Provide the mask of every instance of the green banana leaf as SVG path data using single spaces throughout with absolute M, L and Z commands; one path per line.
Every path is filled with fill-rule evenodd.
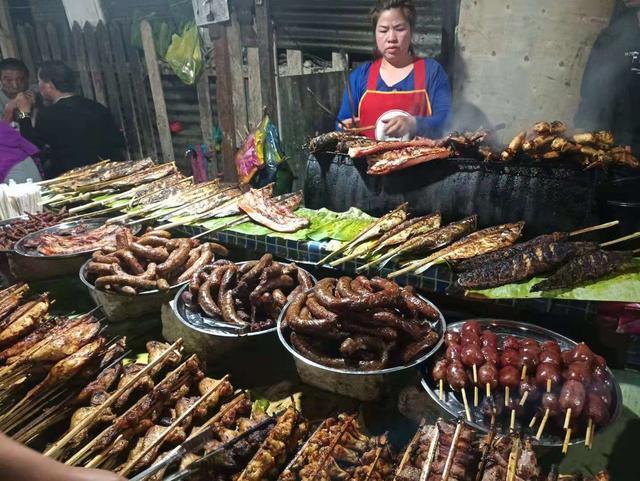
M 539 298 L 590 301 L 635 302 L 640 301 L 640 259 L 635 259 L 633 266 L 628 270 L 579 287 L 542 292 L 529 292 L 532 286 L 544 279 L 540 276 L 523 283 L 511 284 L 490 289 L 466 291 L 466 295 L 470 297 L 494 299 L 535 299 Z

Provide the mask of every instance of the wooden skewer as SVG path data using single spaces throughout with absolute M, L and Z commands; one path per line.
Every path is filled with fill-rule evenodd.
M 123 438 L 123 434 L 122 433 L 117 436 L 115 440 L 107 446 L 99 453 L 92 459 L 84 465 L 84 468 L 93 469 L 97 468 L 113 455 L 112 450 Z
M 444 401 L 444 381 L 445 380 L 441 379 L 439 381 L 439 399 L 442 401 Z
M 529 394 L 529 391 L 525 391 L 521 399 L 520 400 L 519 404 L 520 406 L 524 406 L 524 404 L 525 404 Z
M 350 127 L 343 129 L 348 133 L 360 133 L 366 131 L 375 129 L 377 127 L 374 125 L 368 125 L 370 126 L 354 127 Z
M 156 439 L 147 447 L 123 467 L 118 473 L 122 476 L 126 476 L 131 470 L 140 460 L 151 452 L 156 447 L 161 445 L 164 441 L 195 409 L 212 395 L 219 390 L 222 385 L 230 376 L 226 375 L 221 379 L 203 395 L 180 416 Z
M 432 434 L 428 453 L 427 457 L 423 463 L 422 470 L 420 476 L 419 481 L 426 481 L 428 478 L 430 472 L 431 466 L 435 457 L 439 440 L 439 436 L 440 432 L 437 423 L 433 427 L 434 433 Z
M 609 222 L 589 227 L 573 231 L 569 233 L 570 238 L 571 237 L 595 231 L 609 228 L 615 226 L 619 224 L 619 220 L 615 220 Z
M 590 443 L 592 434 L 593 422 L 592 418 L 589 418 L 585 437 L 585 446 L 590 449 L 591 448 Z
M 573 430 L 569 427 L 566 431 L 566 432 L 562 448 L 562 453 L 565 454 L 567 453 L 572 431 Z
M 472 421 L 469 405 L 467 399 L 466 393 L 466 389 L 462 388 L 461 390 L 462 394 L 465 411 L 466 418 L 468 421 Z
M 505 386 L 505 398 L 504 403 L 505 401 L 505 407 L 507 407 L 509 405 L 510 401 L 510 390 L 509 386 Z
M 529 428 L 532 429 L 535 425 L 537 421 L 537 416 L 534 415 L 529 424 Z
M 552 382 L 551 378 L 548 378 L 546 384 L 546 389 L 547 393 L 549 393 L 551 392 Z
M 569 428 L 570 418 L 571 420 L 571 414 L 572 408 L 568 408 L 566 412 L 565 418 L 564 422 L 563 427 L 565 430 Z
M 602 243 L 598 246 L 602 247 L 605 247 L 616 244 L 624 242 L 640 237 L 640 231 L 633 233 L 620 238 L 615 239 L 604 243 Z
M 91 425 L 102 413 L 106 409 L 112 405 L 122 394 L 136 383 L 152 369 L 172 353 L 176 349 L 180 347 L 182 343 L 182 339 L 180 338 L 166 349 L 164 353 L 136 374 L 126 383 L 112 394 L 90 415 L 80 421 L 75 427 L 71 429 L 60 439 L 51 446 L 43 455 L 54 458 L 59 454 L 69 441 L 83 430 Z
M 527 370 L 527 366 L 525 363 L 522 368 L 521 377 L 521 381 L 524 381 L 526 378 Z
M 474 384 L 477 384 L 478 382 L 477 368 L 476 364 L 473 364 L 472 369 L 473 374 L 473 378 Z
M 459 439 L 463 424 L 462 421 L 459 421 L 456 427 L 456 429 L 452 438 L 451 444 L 447 458 L 444 466 L 441 481 L 447 481 L 449 477 L 451 467 L 453 463 L 453 459 L 457 448 L 457 443 Z
M 518 463 L 521 453 L 521 440 L 519 436 L 515 438 L 509 456 L 507 468 L 507 472 L 506 481 L 516 481 L 517 467 Z
M 547 422 L 549 414 L 549 409 L 546 409 L 540 425 L 535 437 L 539 441 L 541 437 L 545 426 Z
M 513 409 L 511 410 L 510 421 L 510 431 L 514 431 L 515 429 L 515 409 Z
M 423 433 L 426 421 L 423 417 L 420 423 L 419 427 L 409 443 L 399 463 L 394 476 L 393 481 L 396 481 L 397 478 L 401 473 L 418 443 L 420 437 Z
M 491 387 L 490 383 L 486 383 L 486 397 L 491 397 Z
M 477 385 L 475 385 L 474 388 L 474 407 L 478 407 L 479 401 L 479 389 Z

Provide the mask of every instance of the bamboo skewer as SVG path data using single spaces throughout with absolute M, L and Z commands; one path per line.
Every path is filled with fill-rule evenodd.
M 179 348 L 183 342 L 180 338 L 166 349 L 164 353 L 146 366 L 129 380 L 125 385 L 118 389 L 105 400 L 98 408 L 95 412 L 80 421 L 75 427 L 71 429 L 59 440 L 52 445 L 43 455 L 55 458 L 72 438 L 78 434 L 84 429 L 90 426 L 102 413 L 106 409 L 112 405 L 120 396 L 137 382 L 157 365 L 165 360 L 174 350 Z
M 571 417 L 572 408 L 568 408 L 565 416 L 563 427 L 565 430 L 569 428 L 570 421 Z
M 572 428 L 570 427 L 568 428 L 567 428 L 562 448 L 562 453 L 565 454 L 568 452 L 568 448 L 572 432 Z
M 423 432 L 426 422 L 424 418 L 423 418 L 420 423 L 419 427 L 409 443 L 399 463 L 392 481 L 396 481 L 397 478 L 401 473 L 409 459 L 415 448 L 419 440 L 420 436 Z
M 589 227 L 573 231 L 569 233 L 570 237 L 576 236 L 595 231 L 602 230 L 615 226 L 619 224 L 619 220 L 615 220 L 609 222 Z
M 529 394 L 529 391 L 525 391 L 520 400 L 519 404 L 520 406 L 524 406 L 524 404 L 525 404 Z
M 510 431 L 514 431 L 515 429 L 515 409 L 512 409 L 510 415 L 510 426 L 509 424 Z
M 590 444 L 593 431 L 593 422 L 592 418 L 589 418 L 585 437 L 585 446 L 590 449 L 591 448 Z
M 539 441 L 541 437 L 549 416 L 549 409 L 545 409 L 545 412 L 538 430 L 535 437 Z
M 345 420 L 344 425 L 337 434 L 329 446 L 329 448 L 326 452 L 322 457 L 318 463 L 314 475 L 311 479 L 311 481 L 315 481 L 322 470 L 325 464 L 331 455 L 333 451 L 349 428 L 351 427 L 355 418 L 354 416 L 351 416 Z M 244 474 L 244 469 L 239 478 L 240 480 Z
M 599 244 L 600 247 L 607 247 L 616 244 L 628 241 L 640 237 L 640 231 L 633 233 L 613 240 Z
M 106 461 L 111 457 L 111 453 L 113 449 L 120 441 L 123 437 L 122 433 L 117 436 L 115 440 L 106 447 L 97 455 L 87 463 L 84 466 L 85 468 L 90 469 L 98 468 Z
M 419 481 L 426 481 L 430 473 L 431 466 L 436 455 L 440 432 L 437 423 L 432 428 L 433 432 L 434 431 L 432 435 L 428 452 L 426 459 L 423 463 L 422 470 L 420 476 Z
M 443 470 L 441 481 L 446 481 L 448 480 L 455 453 L 457 449 L 457 443 L 459 439 L 461 433 L 463 422 L 459 420 L 454 433 L 452 437 L 451 445 L 449 451 Z
M 462 387 L 461 391 L 465 410 L 466 419 L 471 422 L 472 420 L 469 405 L 467 400 L 466 389 Z
M 529 424 L 529 428 L 532 429 L 535 425 L 537 421 L 537 417 L 538 416 L 534 415 L 531 420 Z
M 521 453 L 521 441 L 520 437 L 516 437 L 513 442 L 512 448 L 509 457 L 507 468 L 507 474 L 506 481 L 515 481 L 517 472 L 517 467 L 518 463 Z
M 156 439 L 145 449 L 130 461 L 118 472 L 121 476 L 125 476 L 129 474 L 131 470 L 138 462 L 152 451 L 156 447 L 161 445 L 164 441 L 201 403 L 205 401 L 213 394 L 218 391 L 224 382 L 228 380 L 229 375 L 226 375 L 221 379 L 203 395 L 180 416 Z
M 439 399 L 442 401 L 444 401 L 444 381 L 445 380 L 441 379 L 439 381 Z

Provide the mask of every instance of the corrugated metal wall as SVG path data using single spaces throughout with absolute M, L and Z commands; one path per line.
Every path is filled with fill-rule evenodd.
M 272 0 L 271 4 L 273 21 L 276 23 L 278 47 L 303 50 L 314 49 L 330 49 L 336 51 L 342 49 L 350 53 L 371 54 L 373 47 L 373 42 L 369 17 L 369 11 L 376 0 Z M 443 3 L 450 0 L 416 0 L 419 16 L 415 36 L 418 54 L 432 56 L 440 54 L 441 48 Z

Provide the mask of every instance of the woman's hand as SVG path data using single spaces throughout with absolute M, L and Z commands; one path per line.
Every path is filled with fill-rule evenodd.
M 413 116 L 398 116 L 382 121 L 386 124 L 385 129 L 385 136 L 390 137 L 401 138 L 408 134 L 412 139 L 415 135 L 416 131 L 416 118 Z
M 346 126 L 345 129 L 356 128 L 359 126 L 360 121 L 361 120 L 357 117 L 353 118 L 348 118 L 340 121 L 344 126 Z

